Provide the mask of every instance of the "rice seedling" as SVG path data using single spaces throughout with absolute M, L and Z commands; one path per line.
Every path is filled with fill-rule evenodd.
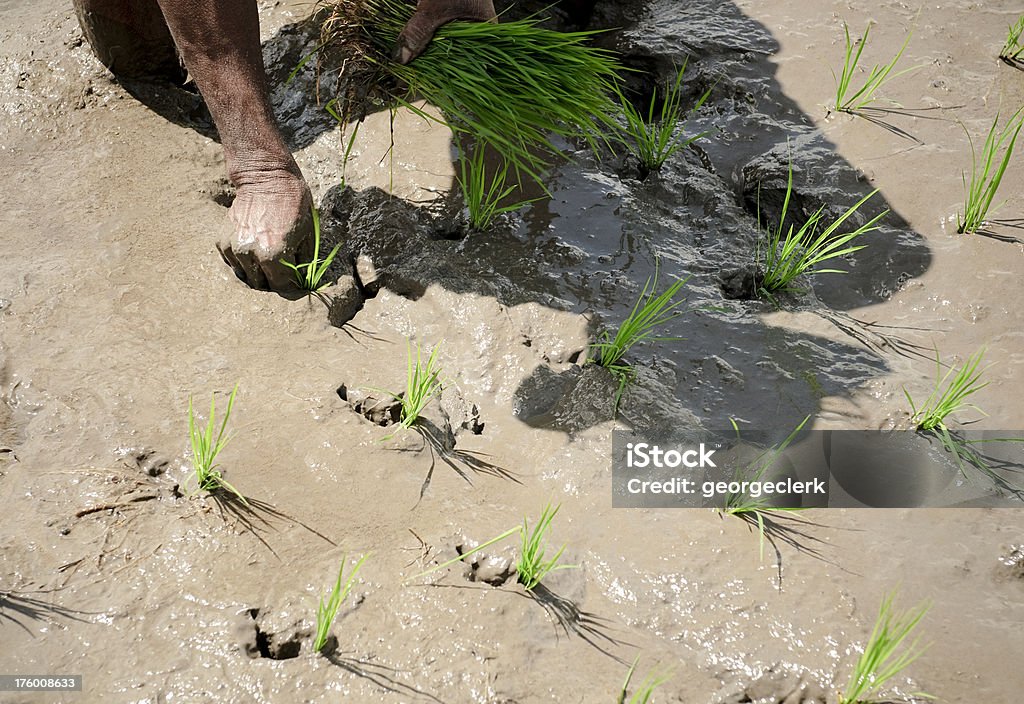
M 359 570 L 370 555 L 366 554 L 356 563 L 345 579 L 344 573 L 347 556 L 343 557 L 337 578 L 329 595 L 326 599 L 321 594 L 316 613 L 316 634 L 314 640 L 314 652 L 321 652 L 327 644 L 330 629 L 336 617 L 338 610 L 350 591 Z
M 471 227 L 477 230 L 485 230 L 496 216 L 516 210 L 533 201 L 526 200 L 504 205 L 499 204 L 520 187 L 518 183 L 507 184 L 510 165 L 506 161 L 488 178 L 488 171 L 485 159 L 485 149 L 477 145 L 469 156 L 465 151 L 460 151 L 458 180 L 468 212 Z
M 689 110 L 684 110 L 682 102 L 682 82 L 688 59 L 678 70 L 674 81 L 667 90 L 660 104 L 660 111 L 656 111 L 658 100 L 657 88 L 652 94 L 646 114 L 639 110 L 619 91 L 618 96 L 626 122 L 624 134 L 629 138 L 623 142 L 629 150 L 638 160 L 645 171 L 658 171 L 673 154 L 711 132 L 707 131 L 688 137 L 683 137 L 679 128 L 686 115 L 697 112 L 709 97 L 712 89 L 708 88 Z
M 683 338 L 660 336 L 657 332 L 683 313 L 677 309 L 686 301 L 675 300 L 689 278 L 677 279 L 662 294 L 656 295 L 659 267 L 656 263 L 654 275 L 647 280 L 630 314 L 619 326 L 614 335 L 605 330 L 601 336 L 601 341 L 592 344 L 590 357 L 594 363 L 607 369 L 618 382 L 615 404 L 616 411 L 626 387 L 635 380 L 635 371 L 624 360 L 625 355 L 635 346 L 643 342 L 677 341 Z
M 999 58 L 1005 62 L 1012 64 L 1022 60 L 1021 57 L 1024 56 L 1024 43 L 1020 40 L 1024 34 L 1024 14 L 1015 23 L 1009 26 L 1008 34 L 1005 42 L 999 54 Z
M 991 479 L 1000 491 L 1022 496 L 1024 491 L 996 472 L 978 446 L 989 443 L 1015 443 L 1024 442 L 1023 438 L 992 438 L 971 440 L 965 439 L 948 427 L 947 417 L 970 409 L 984 416 L 984 411 L 966 399 L 987 386 L 990 382 L 981 380 L 988 367 L 979 368 L 986 349 L 981 348 L 958 369 L 950 368 L 943 374 L 940 356 L 936 351 L 936 380 L 932 391 L 919 408 L 905 387 L 904 394 L 911 408 L 911 422 L 917 432 L 935 437 L 947 451 L 952 454 L 962 472 L 966 475 L 964 462 L 981 471 Z
M 885 210 L 853 230 L 845 233 L 838 232 L 840 227 L 877 193 L 877 189 L 867 194 L 838 218 L 818 232 L 824 217 L 824 204 L 798 228 L 793 223 L 786 229 L 785 224 L 793 189 L 793 171 L 790 163 L 785 197 L 778 226 L 767 231 L 766 241 L 758 247 L 757 257 L 762 276 L 760 287 L 766 293 L 793 290 L 791 284 L 798 277 L 805 274 L 812 275 L 827 273 L 847 273 L 835 268 L 821 269 L 817 268 L 822 263 L 846 256 L 862 249 L 867 245 L 853 244 L 859 237 L 879 229 L 877 224 L 889 211 Z
M 895 591 L 884 598 L 872 631 L 864 650 L 854 668 L 851 679 L 839 699 L 840 704 L 872 704 L 879 701 L 877 697 L 886 685 L 914 662 L 924 651 L 916 639 L 900 650 L 904 643 L 930 608 L 927 603 L 903 612 L 896 612 L 893 606 L 895 596 Z M 924 693 L 912 693 L 914 698 L 934 698 Z
M 403 393 L 396 393 L 383 389 L 372 389 L 389 395 L 401 404 L 398 426 L 407 430 L 416 424 L 426 406 L 442 391 L 444 383 L 440 378 L 441 371 L 438 361 L 440 343 L 433 348 L 426 361 L 423 360 L 421 347 L 417 343 L 414 354 L 411 341 L 407 341 L 407 379 L 406 388 Z M 385 441 L 394 436 L 393 432 L 380 440 Z
M 219 490 L 227 490 L 245 504 L 249 505 L 244 496 L 224 478 L 217 462 L 217 458 L 231 439 L 227 429 L 238 388 L 237 383 L 231 393 L 219 430 L 216 429 L 216 417 L 215 396 L 211 396 L 211 403 L 207 424 L 203 430 L 197 422 L 193 408 L 193 398 L 189 398 L 188 416 L 189 434 L 192 452 L 192 462 L 198 490 L 213 492 Z
M 966 399 L 987 386 L 989 382 L 983 382 L 982 377 L 987 368 L 979 369 L 986 350 L 982 348 L 966 360 L 959 370 L 952 367 L 943 375 L 940 356 L 936 352 L 936 383 L 931 393 L 919 407 L 904 387 L 904 394 L 912 410 L 911 421 L 917 430 L 925 432 L 939 430 L 948 430 L 945 420 L 952 414 L 971 409 L 983 414 L 984 412 Z
M 282 260 L 282 264 L 293 270 L 298 286 L 304 290 L 315 293 L 324 287 L 323 278 L 327 270 L 341 247 L 340 242 L 322 261 L 319 256 L 321 243 L 319 213 L 315 206 L 311 208 L 314 230 L 314 250 L 312 259 L 309 263 L 296 264 Z
M 1016 141 L 1024 124 L 1024 107 L 1013 114 L 1001 130 L 998 128 L 999 118 L 997 114 L 987 135 L 979 158 L 969 132 L 967 134 L 972 154 L 971 178 L 969 184 L 965 171 L 962 176 L 965 190 L 965 203 L 963 215 L 958 213 L 958 233 L 975 233 L 984 225 L 987 218 L 999 208 L 1001 204 L 993 205 L 993 201 L 1014 150 Z M 1002 157 L 997 156 L 1002 149 Z
M 553 507 L 549 503 L 544 509 L 539 520 L 531 530 L 525 516 L 521 525 L 509 529 L 497 536 L 453 558 L 409 578 L 409 580 L 421 577 L 461 561 L 471 555 L 517 534 L 520 536 L 520 552 L 516 565 L 519 583 L 528 591 L 532 591 L 551 572 L 563 569 L 574 569 L 577 565 L 559 565 L 558 561 L 565 549 L 564 544 L 551 559 L 545 560 L 546 549 L 546 539 L 552 521 L 560 508 L 560 504 Z
M 532 591 L 542 580 L 545 576 L 554 571 L 575 568 L 575 565 L 559 565 L 558 561 L 565 549 L 565 544 L 549 559 L 545 561 L 546 547 L 546 537 L 552 521 L 560 508 L 560 504 L 554 507 L 549 502 L 531 531 L 525 517 L 522 524 L 520 553 L 517 563 L 517 572 L 519 581 L 527 591 Z
M 669 676 L 653 671 L 648 674 L 638 685 L 631 697 L 629 693 L 629 688 L 639 660 L 639 655 L 634 661 L 628 672 L 617 699 L 617 704 L 650 704 L 656 689 L 669 680 Z
M 441 28 L 425 51 L 408 65 L 399 64 L 389 58 L 400 32 L 414 10 L 414 5 L 403 0 L 336 0 L 323 26 L 322 37 L 327 62 L 338 51 L 347 59 L 341 69 L 342 76 L 354 76 L 347 84 L 355 99 L 365 95 L 372 86 L 386 104 L 402 104 L 427 119 L 436 119 L 412 104 L 413 96 L 437 107 L 451 130 L 472 136 L 477 144 L 490 144 L 517 173 L 524 172 L 540 183 L 540 173 L 559 151 L 555 140 L 582 140 L 594 146 L 605 141 L 605 132 L 616 127 L 617 106 L 612 98 L 621 67 L 610 52 L 588 45 L 595 32 L 558 33 L 541 27 L 539 18 L 497 23 L 453 22 Z
M 859 89 L 853 90 L 851 86 L 854 75 L 860 67 L 860 60 L 868 40 L 871 24 L 866 28 L 864 34 L 856 41 L 852 40 L 848 26 L 844 21 L 845 45 L 845 54 L 844 63 L 841 73 L 838 77 L 832 71 L 836 84 L 836 94 L 832 110 L 853 113 L 876 101 L 876 91 L 893 79 L 921 67 L 920 65 L 909 67 L 895 73 L 891 73 L 909 44 L 913 32 L 908 32 L 906 37 L 898 52 L 889 63 L 881 66 L 876 64 L 868 73 L 867 79 Z
M 759 538 L 759 558 L 763 560 L 764 547 L 766 536 L 766 516 L 774 512 L 793 512 L 806 510 L 802 507 L 778 507 L 770 504 L 767 497 L 763 495 L 756 497 L 740 492 L 726 494 L 724 505 L 719 511 L 722 515 L 731 515 L 739 517 L 757 526 Z M 810 419 L 809 414 L 789 435 L 784 441 L 763 451 L 744 467 L 738 468 L 735 474 L 735 480 L 741 482 L 760 482 L 767 471 L 774 466 L 779 457 L 798 435 Z M 740 432 L 735 420 L 730 419 L 738 439 Z

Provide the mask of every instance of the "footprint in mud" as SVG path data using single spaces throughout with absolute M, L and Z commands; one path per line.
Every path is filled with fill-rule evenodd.
M 234 627 L 236 643 L 247 656 L 253 659 L 262 658 L 276 660 L 285 660 L 297 658 L 304 648 L 312 650 L 313 631 L 310 625 L 300 618 L 290 618 L 284 614 L 276 614 L 265 609 L 251 608 L 238 613 Z M 322 651 L 329 654 L 337 648 L 337 638 L 332 635 Z

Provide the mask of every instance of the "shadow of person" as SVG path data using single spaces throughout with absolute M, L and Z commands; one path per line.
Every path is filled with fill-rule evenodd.
M 594 333 L 613 329 L 629 314 L 645 282 L 659 272 L 663 280 L 686 277 L 687 312 L 658 333 L 674 340 L 634 349 L 628 357 L 639 377 L 619 408 L 620 419 L 635 429 L 679 425 L 682 420 L 722 428 L 734 417 L 764 428 L 793 428 L 827 397 L 849 398 L 853 389 L 889 372 L 888 354 L 900 353 L 900 345 L 864 345 L 864 339 L 899 340 L 899 330 L 880 334 L 850 312 L 884 301 L 931 266 L 931 253 L 923 238 L 878 193 L 849 221 L 855 226 L 888 209 L 879 229 L 861 242 L 869 246 L 834 264 L 849 273 L 806 278 L 799 292 L 775 300 L 729 300 L 722 292 L 723 273 L 755 263 L 764 225 L 781 220 L 790 167 L 794 183 L 785 223 L 799 226 L 820 209 L 828 223 L 874 190 L 778 84 L 771 60 L 779 45 L 769 30 L 726 0 L 595 2 L 559 3 L 550 25 L 604 31 L 595 41 L 618 52 L 627 66 L 640 70 L 627 74 L 627 94 L 642 106 L 688 60 L 685 103 L 712 87 L 711 98 L 683 129 L 713 133 L 672 157 L 663 169 L 642 179 L 621 148 L 599 153 L 568 144 L 573 159 L 552 166 L 545 181 L 551 196 L 534 203 L 520 218 L 506 218 L 485 233 L 466 234 L 457 214 L 461 206 L 457 185 L 445 203 L 428 208 L 392 197 L 378 189 L 332 188 L 322 201 L 326 246 L 343 243 L 339 261 L 372 260 L 376 275 L 363 292 L 372 297 L 382 288 L 415 301 L 433 284 L 453 293 L 487 296 L 508 307 L 530 302 L 592 317 Z M 537 367 L 518 387 L 516 405 L 530 410 L 520 421 L 573 434 L 611 418 L 615 411 L 599 397 L 615 388 L 590 372 Z M 317 74 L 303 70 L 287 85 L 282 80 L 315 44 L 318 28 L 307 20 L 282 29 L 264 45 L 283 131 L 297 148 L 336 125 L 317 103 Z M 780 327 L 767 321 L 780 308 L 800 324 Z M 541 9 L 536 2 L 519 3 L 506 17 L 520 16 Z M 590 384 L 581 396 L 580 379 Z

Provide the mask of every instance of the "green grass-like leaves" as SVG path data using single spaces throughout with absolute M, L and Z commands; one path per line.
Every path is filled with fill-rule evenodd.
M 625 389 L 635 379 L 635 372 L 624 360 L 625 355 L 636 345 L 645 342 L 677 341 L 682 338 L 659 336 L 658 331 L 683 313 L 677 309 L 686 301 L 676 299 L 689 277 L 675 280 L 662 294 L 655 295 L 658 281 L 658 268 L 656 265 L 655 274 L 647 280 L 630 314 L 620 325 L 613 336 L 607 331 L 602 332 L 600 341 L 592 344 L 590 356 L 594 363 L 607 369 L 619 383 L 615 401 L 616 409 Z
M 1001 130 L 998 126 L 1000 116 L 997 114 L 986 137 L 979 159 L 973 140 L 967 132 L 972 154 L 972 165 L 970 181 L 964 171 L 965 204 L 963 214 L 958 214 L 958 233 L 975 233 L 984 225 L 987 218 L 998 209 L 1000 204 L 993 205 L 993 201 L 1013 153 L 1017 139 L 1024 124 L 1024 107 L 1011 116 Z
M 639 661 L 638 655 L 630 667 L 615 704 L 648 704 L 652 702 L 655 690 L 669 680 L 670 676 L 653 671 L 647 674 L 637 686 L 633 694 L 629 696 L 629 689 Z
M 867 44 L 870 31 L 870 23 L 860 38 L 855 41 L 851 38 L 848 25 L 844 21 L 845 45 L 845 55 L 843 67 L 839 76 L 832 72 L 836 83 L 836 93 L 832 110 L 853 113 L 876 101 L 876 92 L 887 83 L 897 77 L 920 67 L 914 66 L 892 73 L 910 41 L 912 31 L 908 33 L 898 52 L 889 63 L 882 65 L 875 65 L 868 73 L 867 79 L 859 89 L 853 89 L 853 79 L 860 67 L 861 56 Z
M 936 353 L 936 380 L 933 390 L 919 408 L 905 388 L 904 394 L 911 407 L 911 421 L 918 431 L 947 430 L 946 420 L 951 414 L 970 409 L 985 414 L 976 405 L 967 402 L 968 398 L 987 386 L 989 382 L 981 380 L 986 369 L 979 369 L 986 350 L 982 348 L 969 358 L 960 369 L 951 368 L 943 375 L 940 357 Z
M 330 629 L 336 617 L 338 610 L 350 591 L 359 570 L 370 555 L 366 554 L 360 559 L 349 573 L 347 578 L 343 578 L 347 556 L 343 557 L 336 581 L 328 597 L 320 597 L 316 613 L 316 633 L 313 646 L 315 652 L 321 652 L 327 643 Z
M 1024 35 L 1024 14 L 1015 23 L 1009 26 L 1007 37 L 999 54 L 999 58 L 1008 63 L 1012 64 L 1020 60 L 1024 53 L 1024 43 L 1021 42 L 1022 35 Z
M 740 517 L 757 526 L 759 538 L 759 553 L 762 561 L 766 536 L 766 526 L 765 517 L 774 511 L 792 512 L 805 510 L 801 507 L 777 507 L 770 504 L 767 497 L 763 495 L 756 498 L 745 493 L 728 493 L 724 507 L 719 509 L 722 514 Z M 779 457 L 792 442 L 810 420 L 811 416 L 806 416 L 784 441 L 763 451 L 744 467 L 736 470 L 735 481 L 760 482 L 767 471 L 774 466 Z M 731 421 L 738 437 L 739 431 L 735 421 Z
M 929 605 L 925 604 L 903 612 L 897 612 L 893 606 L 895 593 L 891 593 L 884 598 L 871 634 L 863 652 L 855 666 L 851 679 L 839 700 L 840 704 L 871 704 L 879 701 L 877 697 L 886 685 L 917 659 L 924 651 L 918 647 L 918 639 L 902 647 L 929 609 Z M 932 698 L 925 693 L 913 693 L 914 697 Z
M 476 143 L 491 145 L 516 172 L 524 172 L 540 183 L 542 170 L 559 151 L 553 139 L 583 140 L 593 146 L 604 142 L 606 131 L 615 128 L 618 108 L 612 97 L 621 67 L 610 52 L 589 45 L 594 32 L 561 33 L 540 27 L 538 18 L 497 23 L 454 22 L 441 27 L 424 53 L 405 66 L 388 59 L 400 32 L 414 10 L 414 4 L 399 0 L 344 0 L 334 8 L 334 19 L 324 24 L 328 42 L 333 28 L 351 28 L 350 14 L 356 12 L 366 45 L 365 57 L 404 86 L 404 92 L 394 98 L 430 120 L 429 115 L 409 104 L 414 97 L 436 105 L 453 131 L 470 134 Z
M 400 425 L 408 429 L 415 424 L 423 410 L 431 400 L 441 392 L 444 383 L 439 379 L 441 371 L 438 362 L 439 344 L 433 348 L 424 364 L 421 347 L 417 344 L 414 357 L 412 343 L 408 343 L 407 366 L 407 382 L 405 394 L 396 397 L 402 402 Z
M 477 145 L 470 154 L 460 150 L 458 180 L 468 212 L 471 227 L 477 230 L 487 229 L 495 217 L 501 214 L 515 211 L 533 201 L 528 200 L 502 205 L 500 204 L 519 188 L 519 183 L 508 183 L 510 167 L 507 162 L 502 162 L 498 168 L 489 175 L 485 157 L 485 149 Z
M 224 478 L 217 462 L 217 458 L 231 439 L 227 429 L 238 388 L 237 383 L 232 391 L 219 430 L 216 425 L 216 415 L 215 396 L 211 396 L 211 404 L 206 427 L 202 429 L 196 420 L 193 408 L 193 398 L 189 398 L 188 416 L 189 434 L 192 453 L 192 462 L 198 490 L 213 492 L 219 490 L 227 490 L 244 503 L 248 504 L 243 495 Z
M 314 230 L 314 250 L 312 259 L 309 263 L 298 264 L 282 261 L 282 263 L 294 271 L 298 286 L 304 290 L 315 293 L 326 285 L 322 280 L 327 270 L 340 249 L 340 243 L 321 261 L 320 256 L 320 246 L 321 242 L 319 214 L 315 206 L 311 208 Z
M 844 233 L 839 232 L 840 227 L 877 193 L 877 189 L 866 195 L 837 219 L 818 232 L 824 216 L 824 205 L 811 215 L 803 225 L 798 228 L 791 224 L 787 230 L 785 224 L 793 188 L 793 171 L 790 163 L 786 193 L 778 226 L 768 231 L 766 240 L 757 253 L 763 277 L 760 287 L 768 293 L 793 289 L 791 283 L 798 277 L 805 274 L 840 273 L 846 272 L 835 268 L 822 269 L 818 268 L 822 263 L 857 252 L 866 246 L 853 243 L 861 236 L 879 229 L 876 224 L 889 212 L 884 211 L 852 231 Z
M 561 505 L 553 507 L 548 503 L 532 530 L 524 517 L 521 532 L 521 546 L 517 566 L 518 579 L 527 591 L 532 591 L 546 575 L 557 570 L 575 568 L 575 565 L 559 565 L 558 561 L 565 549 L 565 544 L 550 559 L 545 559 L 546 549 L 546 537 L 552 522 Z
M 655 88 L 646 112 L 639 111 L 620 91 L 618 96 L 626 122 L 624 134 L 627 138 L 623 143 L 638 160 L 642 168 L 648 171 L 658 171 L 673 154 L 710 133 L 706 131 L 690 137 L 683 137 L 680 131 L 680 122 L 701 108 L 710 95 L 710 87 L 689 110 L 685 110 L 682 101 L 683 76 L 687 65 L 685 61 L 678 71 L 674 81 L 667 90 L 661 102 L 661 109 L 657 112 L 658 92 Z

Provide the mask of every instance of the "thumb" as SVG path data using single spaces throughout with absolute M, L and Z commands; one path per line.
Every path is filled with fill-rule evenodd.
M 429 44 L 435 33 L 442 25 L 457 19 L 476 21 L 497 21 L 492 0 L 419 0 L 416 10 L 400 34 L 392 56 L 393 60 L 403 64 L 407 64 L 421 54 Z
M 426 49 L 438 28 L 447 22 L 443 15 L 418 9 L 411 18 L 400 33 L 391 58 L 401 64 L 407 64 L 422 53 Z

